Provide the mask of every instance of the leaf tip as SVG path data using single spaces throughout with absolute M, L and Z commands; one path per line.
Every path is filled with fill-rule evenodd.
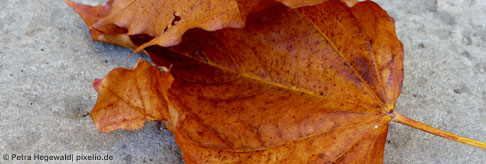
M 93 86 L 96 91 L 99 92 L 101 88 L 102 79 L 100 79 L 96 78 L 93 82 Z

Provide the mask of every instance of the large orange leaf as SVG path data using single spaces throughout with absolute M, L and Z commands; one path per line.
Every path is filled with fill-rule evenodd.
M 216 162 L 271 163 L 275 162 L 296 163 L 319 163 L 345 161 L 356 163 L 381 163 L 388 124 L 392 118 L 389 114 L 393 108 L 399 94 L 403 75 L 403 49 L 395 34 L 392 20 L 382 9 L 372 2 L 361 3 L 350 9 L 343 2 L 332 0 L 319 5 L 292 10 L 279 6 L 256 13 L 248 18 L 247 27 L 243 29 L 231 29 L 210 33 L 199 30 L 190 31 L 185 35 L 181 44 L 166 51 L 156 47 L 146 48 L 154 62 L 164 65 L 173 64 L 173 73 L 177 78 L 169 92 L 169 98 L 181 116 L 175 129 L 176 139 L 187 163 Z M 374 12 L 362 12 L 368 10 Z
M 403 78 L 403 46 L 396 37 L 393 20 L 386 12 L 373 2 L 365 1 L 350 7 L 338 0 L 330 0 L 318 5 L 292 9 L 280 5 L 275 5 L 252 14 L 248 18 L 244 29 L 229 29 L 213 32 L 197 29 L 189 30 L 184 36 L 180 45 L 168 48 L 157 46 L 149 47 L 145 49 L 155 64 L 170 67 L 175 79 L 167 93 L 165 106 L 159 107 L 170 123 L 166 125 L 172 131 L 187 163 L 383 163 L 383 153 L 389 121 L 393 120 L 448 138 L 482 148 L 486 148 L 486 144 L 441 131 L 411 120 L 397 113 L 393 109 L 401 90 Z M 152 40 L 152 36 L 140 35 L 131 39 L 133 45 L 141 45 Z M 119 95 L 131 95 L 126 86 L 113 83 L 110 87 L 125 91 Z M 118 107 L 121 112 L 126 107 Z M 95 122 L 103 120 L 92 118 Z

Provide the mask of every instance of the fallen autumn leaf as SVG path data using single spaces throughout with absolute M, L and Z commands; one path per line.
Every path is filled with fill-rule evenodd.
M 371 2 L 361 2 L 350 8 L 340 1 L 332 0 L 318 5 L 290 10 L 285 7 L 277 5 L 250 15 L 245 28 L 208 32 L 196 29 L 187 32 L 178 46 L 167 48 L 155 46 L 145 48 L 155 64 L 168 66 L 173 64 L 174 83 L 168 94 L 168 99 L 174 106 L 171 116 L 167 116 L 172 124 L 168 128 L 173 131 L 187 163 L 221 162 L 232 163 L 322 163 L 327 162 L 360 163 L 382 163 L 383 150 L 389 121 L 393 120 L 437 135 L 485 149 L 486 144 L 435 129 L 407 118 L 393 111 L 395 102 L 400 94 L 403 77 L 403 49 L 394 32 L 393 20 L 378 6 Z M 154 37 L 141 35 L 134 35 L 129 42 L 137 46 L 149 42 Z M 102 121 L 93 117 L 94 122 Z

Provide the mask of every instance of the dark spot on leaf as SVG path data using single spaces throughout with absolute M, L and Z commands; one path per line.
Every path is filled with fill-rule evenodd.
M 139 46 L 153 39 L 154 37 L 151 36 L 146 34 L 140 34 L 136 35 L 130 35 L 129 37 L 132 42 L 137 46 Z
M 172 20 L 171 25 L 174 26 L 177 22 L 181 20 L 181 18 L 180 17 L 175 14 L 177 13 L 172 14 L 174 15 L 174 19 Z

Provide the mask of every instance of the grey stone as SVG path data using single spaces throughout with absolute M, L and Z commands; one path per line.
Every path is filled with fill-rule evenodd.
M 142 129 L 134 131 L 118 131 L 108 134 L 99 133 L 87 115 L 95 103 L 97 94 L 91 86 L 93 79 L 102 77 L 115 67 L 131 67 L 140 55 L 132 56 L 125 65 L 125 60 L 131 51 L 120 47 L 92 42 L 84 21 L 61 0 L 44 0 L 40 1 L 18 0 L 2 0 L 0 6 L 0 154 L 15 153 L 27 155 L 37 153 L 43 155 L 71 153 L 76 155 L 87 154 L 112 155 L 115 160 L 107 163 L 182 163 L 181 154 L 170 132 L 160 128 L 160 122 L 147 123 Z M 421 0 L 399 1 L 378 0 L 378 2 L 395 18 L 398 36 L 405 46 L 405 79 L 402 93 L 397 103 L 396 110 L 409 117 L 441 129 L 486 142 L 486 54 L 486 2 L 475 0 L 443 0 L 425 1 Z M 446 140 L 397 123 L 391 123 L 385 153 L 385 164 L 434 163 L 447 164 L 466 163 L 484 163 L 486 159 L 486 151 Z M 103 0 L 82 1 L 94 5 Z M 0 160 L 0 164 L 12 162 Z M 22 163 L 26 161 L 18 161 L 12 163 Z

